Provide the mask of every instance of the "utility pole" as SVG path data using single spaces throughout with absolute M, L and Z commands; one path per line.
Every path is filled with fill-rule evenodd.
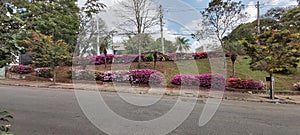
M 96 21 L 97 25 L 96 23 L 97 29 L 97 43 L 96 47 L 97 55 L 100 55 L 99 51 L 100 53 L 100 50 L 99 47 L 100 49 L 99 44 L 99 20 L 97 15 L 96 18 L 97 20 Z
M 165 54 L 164 43 L 163 30 L 163 12 L 162 5 L 159 6 L 160 10 L 160 20 L 161 34 L 161 41 L 162 49 L 162 53 Z
M 258 0 L 257 3 L 255 6 L 257 9 L 257 30 L 259 36 L 260 33 L 260 4 Z

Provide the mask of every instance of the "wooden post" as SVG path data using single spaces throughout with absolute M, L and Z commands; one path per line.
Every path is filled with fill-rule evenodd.
M 270 99 L 274 100 L 275 99 L 274 90 L 274 80 L 273 75 L 274 74 L 270 73 L 270 80 L 271 78 L 270 83 Z

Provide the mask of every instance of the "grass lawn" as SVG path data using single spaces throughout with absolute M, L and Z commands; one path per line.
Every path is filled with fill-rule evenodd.
M 188 73 L 195 74 L 199 73 L 202 74 L 207 73 L 211 73 L 211 69 L 217 70 L 222 68 L 223 70 L 224 64 L 219 64 L 214 67 L 209 66 L 212 61 L 210 61 L 207 59 L 202 59 L 198 60 L 187 60 L 171 62 L 170 61 L 166 62 L 158 62 L 155 69 L 163 73 L 167 81 L 169 87 L 174 87 L 171 83 L 172 78 L 177 74 L 181 73 L 184 74 L 190 74 Z M 253 71 L 249 68 L 249 64 L 250 59 L 245 56 L 239 56 L 236 62 L 236 72 L 235 76 L 244 79 L 252 79 L 256 81 L 260 81 L 260 80 L 264 81 L 268 74 L 264 72 L 258 71 Z M 300 81 L 300 72 L 298 67 L 298 71 L 294 74 L 288 75 L 275 75 L 275 91 L 288 91 L 292 90 L 293 83 Z M 88 66 L 87 69 L 102 71 L 116 70 L 137 69 L 137 62 L 130 64 L 108 64 L 106 69 L 104 65 Z M 72 67 L 60 67 L 58 73 L 58 82 L 68 82 L 68 83 L 72 82 L 70 78 L 66 73 L 72 69 Z M 42 78 L 34 76 L 34 73 L 28 75 L 25 79 L 32 80 L 40 80 L 49 81 L 49 79 Z M 232 67 L 231 63 L 230 58 L 227 58 L 227 78 L 229 78 L 232 73 L 231 68 Z M 141 68 L 147 68 L 154 69 L 153 62 L 142 62 Z

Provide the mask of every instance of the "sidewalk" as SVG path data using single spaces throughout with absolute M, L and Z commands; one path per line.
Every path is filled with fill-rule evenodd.
M 74 90 L 74 88 L 77 90 L 89 90 L 93 91 L 118 92 L 145 94 L 161 95 L 162 94 L 170 96 L 178 96 L 193 97 L 206 98 L 210 97 L 215 98 L 219 98 L 219 96 L 215 97 L 210 96 L 216 94 L 222 96 L 223 100 L 235 100 L 239 101 L 260 102 L 274 103 L 289 104 L 300 104 L 300 95 L 275 95 L 277 99 L 273 100 L 268 99 L 269 95 L 265 94 L 252 94 L 251 92 L 247 93 L 237 92 L 224 92 L 223 97 L 221 92 L 196 91 L 190 90 L 181 90 L 169 88 L 165 90 L 162 88 L 151 88 L 151 89 L 143 87 L 136 87 L 124 86 L 120 87 L 116 90 L 114 86 L 111 84 L 96 85 L 91 83 L 77 83 L 74 85 L 71 83 L 58 83 L 54 85 L 50 82 L 31 81 L 19 80 L 5 79 L 0 81 L 0 85 L 20 86 L 33 87 L 46 88 L 63 89 L 67 89 Z

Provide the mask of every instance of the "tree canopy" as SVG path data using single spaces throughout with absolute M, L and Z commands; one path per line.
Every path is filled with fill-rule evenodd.
M 23 48 L 23 47 L 17 44 L 17 37 L 21 30 L 22 24 L 23 26 L 22 20 L 20 20 L 14 13 L 13 15 L 13 10 L 9 7 L 2 1 L 0 1 L 0 67 L 6 66 L 6 65 L 11 63 L 15 61 L 17 56 Z

